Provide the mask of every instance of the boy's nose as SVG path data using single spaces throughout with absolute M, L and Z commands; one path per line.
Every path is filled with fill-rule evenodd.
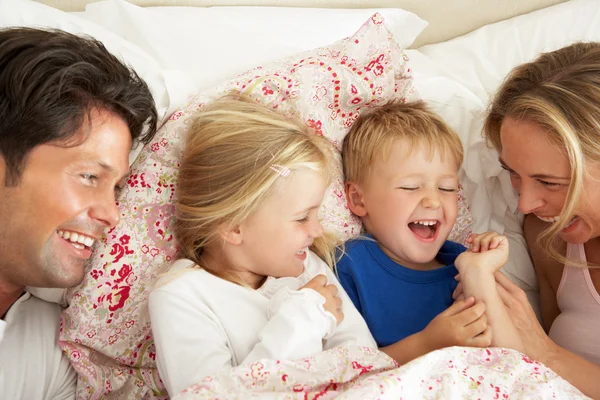
M 424 208 L 431 208 L 435 209 L 440 207 L 440 202 L 439 197 L 433 194 L 427 194 L 423 199 L 421 203 Z

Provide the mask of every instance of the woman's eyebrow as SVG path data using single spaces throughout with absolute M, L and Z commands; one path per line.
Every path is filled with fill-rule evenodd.
M 531 178 L 536 179 L 540 179 L 565 180 L 570 180 L 570 177 L 564 177 L 546 174 L 534 174 L 529 176 Z M 498 160 L 503 167 L 508 170 L 514 172 L 502 159 L 503 158 L 499 158 Z

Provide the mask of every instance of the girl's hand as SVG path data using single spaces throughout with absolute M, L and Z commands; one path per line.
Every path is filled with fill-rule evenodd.
M 315 291 L 325 298 L 324 309 L 334 315 L 338 325 L 343 321 L 344 317 L 342 310 L 342 302 L 338 294 L 338 289 L 335 285 L 327 284 L 327 277 L 321 274 L 316 276 L 303 287 L 299 290 L 307 289 L 311 289 Z

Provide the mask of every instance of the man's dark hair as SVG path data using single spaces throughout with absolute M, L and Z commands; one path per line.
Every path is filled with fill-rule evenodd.
M 4 158 L 6 165 L 5 185 L 13 186 L 18 184 L 27 155 L 36 146 L 50 142 L 67 143 L 76 136 L 85 123 L 89 123 L 90 112 L 95 109 L 109 111 L 123 119 L 129 128 L 132 139 L 147 143 L 151 140 L 157 130 L 157 113 L 154 101 L 147 84 L 130 68 L 109 52 L 102 43 L 92 38 L 77 36 L 63 31 L 26 28 L 0 29 L 0 155 Z

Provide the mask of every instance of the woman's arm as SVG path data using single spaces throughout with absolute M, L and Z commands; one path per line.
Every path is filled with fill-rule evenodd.
M 525 347 L 525 352 L 529 357 L 546 365 L 589 397 L 600 400 L 600 367 L 559 346 L 548 337 L 539 323 L 525 293 L 501 272 L 496 272 L 495 277 L 499 286 L 498 291 L 509 312 L 514 324 L 517 329 Z

